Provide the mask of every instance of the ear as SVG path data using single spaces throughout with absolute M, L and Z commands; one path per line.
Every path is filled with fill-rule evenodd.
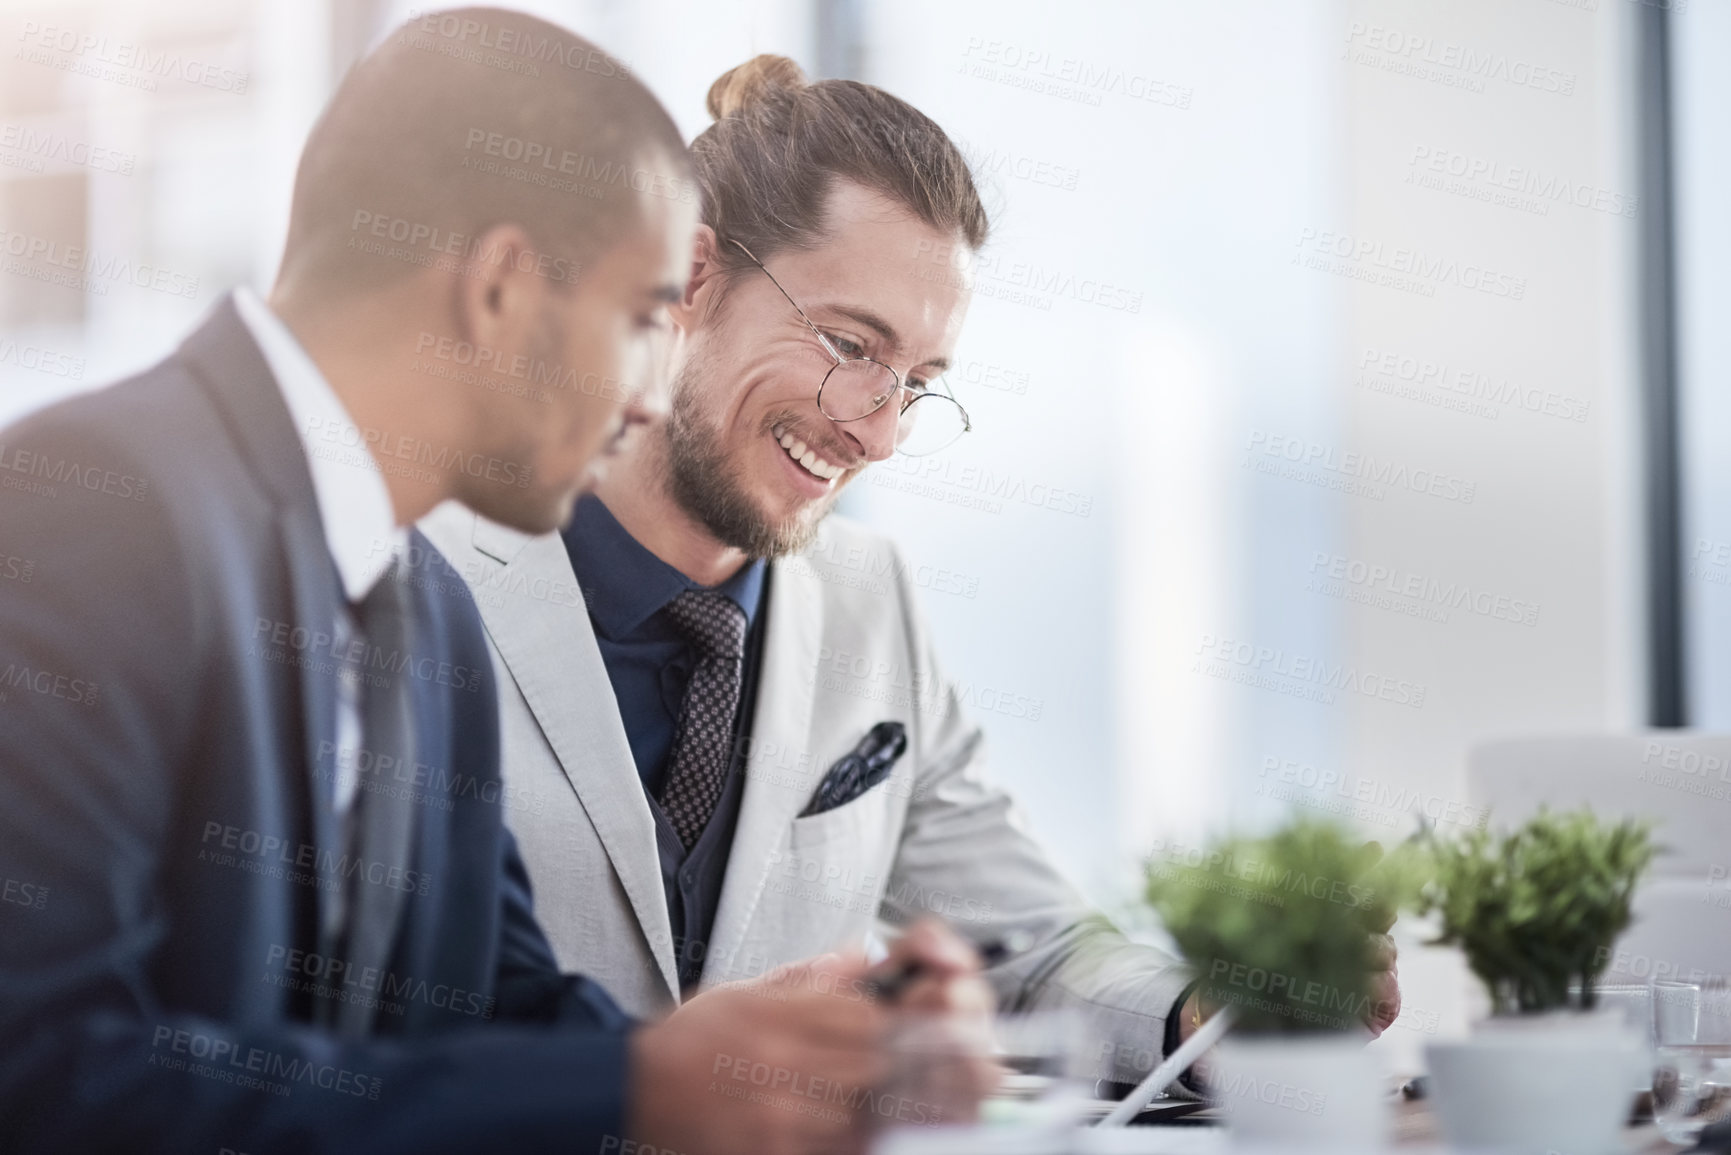
M 473 240 L 472 259 L 465 260 L 463 271 L 452 278 L 456 283 L 458 321 L 463 337 L 479 347 L 497 350 L 515 350 L 536 332 L 555 281 L 576 280 L 578 269 L 574 263 L 537 251 L 526 231 L 514 223 L 497 224 Z
M 718 258 L 719 242 L 714 229 L 706 224 L 698 224 L 695 233 L 691 270 L 680 301 L 669 307 L 669 317 L 677 328 L 687 334 L 699 326 L 712 308 L 720 291 L 724 268 Z

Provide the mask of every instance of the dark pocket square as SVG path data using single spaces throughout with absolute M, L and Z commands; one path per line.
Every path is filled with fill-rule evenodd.
M 825 775 L 811 801 L 799 817 L 816 815 L 835 809 L 864 794 L 888 777 L 895 764 L 906 750 L 907 742 L 904 726 L 900 722 L 887 721 L 876 724 L 852 751 L 834 764 Z

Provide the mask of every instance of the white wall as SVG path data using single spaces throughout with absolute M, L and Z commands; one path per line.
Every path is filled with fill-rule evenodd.
M 1015 787 L 1062 864 L 1108 904 L 1135 890 L 1135 861 L 1155 840 L 1260 826 L 1287 812 L 1340 814 L 1387 843 L 1413 832 L 1416 808 L 1462 820 L 1464 754 L 1480 738 L 1531 729 L 1631 727 L 1641 703 L 1630 216 L 1628 4 L 1368 2 L 1102 6 L 1080 20 L 1070 10 L 1016 3 L 967 13 L 888 2 L 875 9 L 870 75 L 994 158 L 1026 158 L 1079 172 L 1073 191 L 1004 179 L 998 231 L 978 272 L 994 291 L 1016 266 L 1106 280 L 1143 294 L 1134 315 L 1048 294 L 1050 310 L 980 295 L 961 357 L 1027 375 L 1025 395 L 955 382 L 981 427 L 919 493 L 868 485 L 856 508 L 894 530 L 919 560 L 979 574 L 978 597 L 927 600 L 960 677 L 1043 703 L 1041 718 L 988 716 L 998 772 Z M 1460 1029 L 1470 988 L 1456 959 L 1403 931 L 1408 1016 L 1380 1047 L 1391 1065 L 1411 1069 L 1429 1032 Z M 967 466 L 1094 497 L 1087 519 L 1004 500 L 1001 510 L 970 508 Z M 1454 155 L 1534 171 L 1524 207 L 1488 201 L 1484 174 L 1464 186 L 1423 186 Z M 1130 100 L 1106 82 L 1057 94 L 1029 89 L 1039 76 L 1118 72 L 1190 89 L 1187 109 Z M 1380 566 L 1398 588 L 1414 577 L 1442 606 L 1328 578 L 1333 565 L 1348 575 Z M 1449 64 L 1471 52 L 1492 74 L 1476 86 Z M 1374 279 L 1413 256 L 1426 266 L 1394 286 Z M 1403 358 L 1445 366 L 1431 378 L 1401 381 Z M 1396 354 L 1395 372 L 1363 374 L 1369 350 Z M 1429 53 L 1445 79 L 1409 73 Z
M 1394 41 L 1344 36 L 1351 201 L 1338 227 L 1358 240 L 1422 251 L 1428 259 L 1492 268 L 1498 292 L 1476 291 L 1445 277 L 1429 295 L 1351 281 L 1336 376 L 1347 413 L 1346 445 L 1471 482 L 1471 503 L 1391 490 L 1382 501 L 1351 501 L 1346 556 L 1488 595 L 1489 614 L 1451 607 L 1444 623 L 1364 604 L 1346 607 L 1345 654 L 1363 668 L 1391 669 L 1427 688 L 1421 710 L 1358 698 L 1343 704 L 1349 735 L 1341 770 L 1350 777 L 1436 796 L 1439 811 L 1464 800 L 1464 755 L 1483 737 L 1533 731 L 1628 728 L 1641 723 L 1643 688 L 1638 558 L 1633 279 L 1634 217 L 1617 214 L 1636 192 L 1626 110 L 1633 110 L 1628 3 L 1601 3 L 1594 11 L 1551 2 L 1438 4 L 1383 1 L 1354 3 L 1349 20 L 1429 39 L 1432 60 L 1457 51 L 1509 62 L 1503 75 L 1536 81 L 1540 88 L 1490 76 L 1478 92 L 1386 69 Z M 1454 955 L 1408 947 L 1409 1004 L 1457 1027 L 1470 984 Z M 1424 384 L 1415 400 L 1355 386 L 1367 349 L 1446 364 L 1445 390 Z M 1446 178 L 1456 155 L 1500 167 L 1440 190 L 1416 182 L 1440 153 Z M 1515 183 L 1515 204 L 1483 200 L 1495 179 Z M 1444 397 L 1490 408 L 1463 412 L 1435 404 Z M 1516 618 L 1535 607 L 1530 624 L 1501 620 L 1498 598 Z M 1420 1040 L 1396 1031 L 1388 1046 L 1398 1052 Z M 1472 392 L 1477 374 L 1491 382 L 1492 396 Z

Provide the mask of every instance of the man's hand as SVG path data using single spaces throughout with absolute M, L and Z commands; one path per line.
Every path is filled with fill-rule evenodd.
M 1006 1071 L 990 1058 L 995 997 L 980 973 L 979 958 L 974 949 L 940 922 L 929 917 L 912 924 L 892 946 L 886 959 L 873 969 L 874 976 L 902 980 L 897 990 L 886 998 L 894 1010 L 893 1068 L 879 1112 L 884 1118 L 926 1124 L 969 1122 L 977 1119 L 979 1103 L 996 1088 Z
M 893 1001 L 903 1011 L 960 1016 L 964 1020 L 988 1024 L 996 1004 L 991 988 L 981 976 L 979 958 L 973 947 L 935 918 L 924 918 L 912 924 L 891 946 L 885 959 L 873 969 L 873 976 L 909 975 Z
M 663 1023 L 640 1030 L 632 1041 L 626 1136 L 641 1143 L 690 1155 L 791 1155 L 862 1151 L 875 1127 L 888 1122 L 937 1123 L 973 1117 L 980 1099 L 994 1087 L 1001 1071 L 986 1058 L 993 1002 L 973 948 L 936 920 L 921 920 L 896 941 L 885 960 L 868 969 L 863 959 L 829 955 L 784 966 L 760 978 L 717 987 L 689 999 Z
M 873 998 L 863 961 L 827 957 L 785 967 L 759 980 L 715 988 L 691 998 L 663 1022 L 639 1030 L 631 1041 L 625 1139 L 686 1155 L 797 1155 L 864 1150 L 867 1116 L 854 1108 L 861 1088 L 874 1088 L 889 1075 L 889 1018 Z
M 1370 934 L 1370 973 L 1367 985 L 1368 1001 L 1361 1018 L 1372 1039 L 1379 1037 L 1398 1019 L 1402 1004 L 1397 971 L 1397 947 L 1389 934 Z M 1218 1010 L 1216 1006 L 1203 1004 L 1200 988 L 1194 990 L 1177 1011 L 1181 1015 L 1179 1039 L 1187 1041 L 1201 1023 Z
M 1386 934 L 1370 935 L 1372 943 L 1372 970 L 1369 987 L 1370 1004 L 1362 1017 L 1374 1040 L 1391 1026 L 1399 1016 L 1402 1003 L 1397 971 L 1397 950 L 1392 937 Z

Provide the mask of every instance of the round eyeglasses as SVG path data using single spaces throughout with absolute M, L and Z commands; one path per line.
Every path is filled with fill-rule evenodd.
M 928 456 L 950 446 L 971 429 L 971 422 L 964 408 L 955 400 L 941 376 L 925 381 L 906 383 L 892 367 L 869 357 L 844 357 L 750 249 L 737 240 L 731 240 L 771 281 L 792 306 L 834 362 L 820 383 L 816 399 L 819 410 L 832 421 L 843 423 L 868 418 L 896 398 L 899 405 L 895 452 L 908 457 Z

